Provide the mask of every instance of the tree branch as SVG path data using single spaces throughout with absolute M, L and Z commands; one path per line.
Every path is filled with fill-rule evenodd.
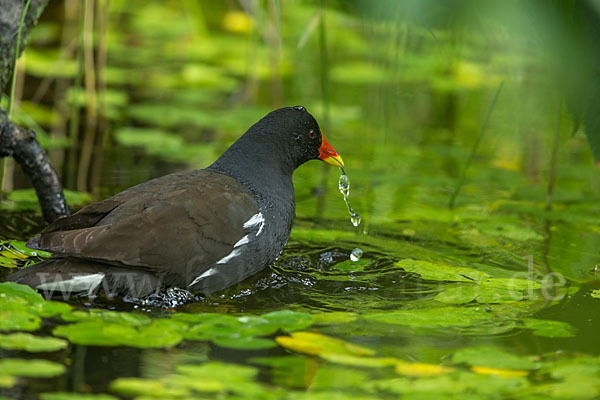
M 20 164 L 24 171 L 31 179 L 39 200 L 45 222 L 49 223 L 63 216 L 68 215 L 70 211 L 65 198 L 57 175 L 46 154 L 37 141 L 34 131 L 28 131 L 12 123 L 7 112 L 0 107 L 0 158 L 11 156 Z M 4 88 L 12 76 L 17 37 L 23 4 L 22 0 L 0 0 L 0 89 Z M 21 43 L 19 47 L 20 54 L 24 50 L 31 31 L 49 0 L 31 0 L 21 31 Z

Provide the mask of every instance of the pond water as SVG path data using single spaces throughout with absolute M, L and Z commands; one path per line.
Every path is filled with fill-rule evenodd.
M 408 193 L 394 194 L 406 209 L 388 208 L 397 214 L 384 223 L 369 222 L 373 208 L 384 206 L 369 198 L 364 182 L 353 178 L 353 199 L 365 217 L 358 229 L 349 222 L 344 203 L 335 187 L 336 174 L 330 172 L 324 217 L 311 217 L 316 199 L 301 194 L 310 186 L 311 173 L 298 174 L 298 215 L 291 239 L 281 257 L 266 271 L 232 288 L 171 310 L 116 300 L 79 298 L 66 303 L 46 302 L 31 291 L 0 283 L 2 350 L 0 378 L 5 396 L 21 398 L 67 398 L 65 393 L 101 393 L 119 398 L 182 398 L 197 396 L 204 398 L 373 398 L 470 396 L 476 398 L 596 398 L 600 363 L 597 275 L 599 230 L 586 219 L 598 213 L 598 206 L 585 200 L 555 207 L 574 211 L 543 211 L 543 206 L 524 200 L 502 199 L 493 204 L 470 202 L 452 210 L 440 205 L 448 197 L 437 195 L 435 184 L 421 183 L 412 190 L 423 192 L 420 202 Z M 29 227 L 36 216 L 14 212 L 3 216 L 27 233 L 2 232 L 3 238 L 20 239 L 41 226 Z M 20 248 L 16 241 L 4 242 L 3 263 L 10 262 L 9 242 Z M 361 258 L 352 262 L 351 254 L 357 247 L 364 252 Z M 15 337 L 14 331 L 31 332 L 34 336 Z M 52 366 L 34 364 L 42 359 Z M 337 217 L 326 216 L 330 208 Z
M 572 121 L 564 109 L 556 116 L 557 96 L 542 59 L 532 57 L 529 47 L 506 38 L 506 30 L 475 26 L 475 36 L 442 23 L 430 29 L 401 20 L 394 22 L 365 19 L 343 6 L 295 2 L 282 9 L 283 43 L 273 42 L 257 21 L 272 25 L 275 9 L 249 16 L 227 2 L 198 6 L 195 2 L 113 1 L 109 8 L 105 143 L 101 161 L 78 173 L 82 139 L 66 143 L 57 126 L 72 121 L 71 111 L 85 112 L 84 88 L 69 86 L 77 73 L 75 58 L 58 58 L 62 26 L 77 30 L 78 20 L 63 17 L 62 1 L 49 5 L 27 50 L 26 77 L 18 122 L 37 130 L 68 189 L 67 198 L 76 209 L 92 198 L 104 198 L 135 184 L 172 172 L 206 167 L 257 119 L 280 105 L 303 104 L 317 119 L 329 143 L 342 155 L 351 184 L 350 207 L 339 192 L 347 189 L 338 169 L 313 160 L 299 168 L 294 175 L 297 215 L 290 240 L 280 258 L 258 275 L 224 291 L 181 305 L 165 307 L 123 299 L 87 298 L 47 301 L 31 289 L 5 282 L 0 283 L 0 398 L 51 399 L 394 399 L 499 398 L 522 399 L 592 399 L 600 397 L 600 227 L 600 178 L 583 133 L 571 135 Z M 31 254 L 23 242 L 43 228 L 35 198 L 17 167 L 8 200 L 0 202 L 0 282 L 12 268 L 38 261 L 49 254 Z M 500 82 L 505 84 L 452 209 L 448 204 Z M 553 195 L 547 207 L 548 180 L 555 125 L 559 134 Z M 321 60 L 320 17 L 326 10 L 328 62 Z M 58 82 L 46 93 L 38 94 L 48 76 Z M 358 225 L 349 220 L 353 211 L 362 218 Z

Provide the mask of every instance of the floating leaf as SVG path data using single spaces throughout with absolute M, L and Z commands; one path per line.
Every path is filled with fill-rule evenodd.
M 338 339 L 316 333 L 299 331 L 301 332 L 294 332 L 289 336 L 280 336 L 276 337 L 276 341 L 282 346 L 294 351 L 306 354 L 317 355 L 328 353 L 340 354 L 345 355 L 366 356 L 375 354 L 373 350 Z
M 15 298 L 21 299 L 32 305 L 36 304 L 40 304 L 44 302 L 43 297 L 33 289 L 27 285 L 23 285 L 12 282 L 2 282 L 0 285 L 0 301 L 14 297 Z
M 68 313 L 62 314 L 62 319 L 69 322 L 100 322 L 113 323 L 132 326 L 138 326 L 150 324 L 152 320 L 146 315 L 138 313 L 121 312 L 98 309 L 92 309 L 88 310 L 74 310 Z
M 14 386 L 16 383 L 16 378 L 13 376 L 0 374 L 0 388 L 8 388 Z
M 523 377 L 528 375 L 530 371 L 524 370 L 504 369 L 498 368 L 478 366 L 472 366 L 471 369 L 475 373 L 483 375 L 493 375 L 498 376 L 503 378 L 512 377 Z
M 321 353 L 320 356 L 324 359 L 331 362 L 339 364 L 358 367 L 377 368 L 393 366 L 397 365 L 401 361 L 392 357 L 364 357 L 346 354 L 332 353 Z
M 401 361 L 396 364 L 395 369 L 397 373 L 402 375 L 418 377 L 435 376 L 447 374 L 454 371 L 454 368 L 439 365 L 423 363 L 411 362 L 407 362 Z
M 439 301 L 443 303 L 452 304 L 459 304 L 468 303 L 472 301 L 476 298 L 476 287 L 472 285 L 461 285 L 459 286 L 454 286 L 446 288 L 444 291 L 435 296 L 435 300 Z
M 50 337 L 42 337 L 24 333 L 15 333 L 6 335 L 0 334 L 0 348 L 11 350 L 22 350 L 30 352 L 50 352 L 60 350 L 66 348 L 69 343 L 61 339 Z
M 6 310 L 0 309 L 0 331 L 13 331 L 17 330 L 30 331 L 36 331 L 41 325 L 41 321 L 40 317 L 24 310 Z
M 242 337 L 238 338 L 221 338 L 213 340 L 214 343 L 219 346 L 229 348 L 243 350 L 251 350 L 266 349 L 276 347 L 277 345 L 274 341 L 270 339 L 251 337 Z
M 532 333 L 537 336 L 561 338 L 566 337 L 574 337 L 577 331 L 568 323 L 563 321 L 547 320 L 531 318 L 527 318 L 523 319 L 524 327 L 533 331 Z
M 550 374 L 554 379 L 570 379 L 573 377 L 579 377 L 584 376 L 597 377 L 600 372 L 600 357 L 581 356 L 579 357 L 569 358 L 558 360 L 546 365 L 542 368 L 541 372 Z
M 196 380 L 201 379 L 220 383 L 227 391 L 231 391 L 249 398 L 259 398 L 265 394 L 265 389 L 260 385 L 253 381 L 258 374 L 258 370 L 252 367 L 216 362 L 209 362 L 199 365 L 181 365 L 176 367 L 176 371 L 183 376 Z
M 175 326 L 160 320 L 157 320 L 148 325 L 130 326 L 98 321 L 81 322 L 73 324 L 60 326 L 54 329 L 53 334 L 59 336 L 67 338 L 71 342 L 77 344 L 103 346 L 116 346 L 125 345 L 134 347 L 147 348 L 172 347 L 179 343 L 182 339 L 181 335 L 178 331 Z
M 492 320 L 495 317 L 489 313 L 482 307 L 442 307 L 438 308 L 432 308 L 422 309 L 393 311 L 385 313 L 377 313 L 364 315 L 363 318 L 385 323 L 411 326 L 416 327 L 441 328 L 454 327 L 467 327 L 480 325 L 486 321 Z
M 286 332 L 290 332 L 295 330 L 304 329 L 310 326 L 313 322 L 313 318 L 310 314 L 306 313 L 287 310 L 283 310 L 279 311 L 276 311 L 262 315 L 262 317 L 277 325 L 282 330 Z
M 313 322 L 315 324 L 327 325 L 334 324 L 341 324 L 351 322 L 357 319 L 357 314 L 349 312 L 323 312 L 325 313 L 312 314 Z
M 164 381 L 136 378 L 118 378 L 110 384 L 110 390 L 119 394 L 126 396 L 146 396 L 150 398 L 179 398 L 189 395 L 187 388 L 181 387 L 174 387 L 167 385 Z
M 107 394 L 98 394 L 80 393 L 58 392 L 49 392 L 45 393 L 40 393 L 40 400 L 119 400 L 115 397 Z
M 435 376 L 415 378 L 401 378 L 376 381 L 372 384 L 380 390 L 393 393 L 400 394 L 404 397 L 414 399 L 428 398 L 441 399 L 450 399 L 458 397 L 468 399 L 495 398 L 514 397 L 510 395 L 520 392 L 530 385 L 525 377 L 510 377 L 502 378 L 496 375 L 480 375 L 470 372 L 456 371 L 452 373 Z
M 22 377 L 41 378 L 55 377 L 61 375 L 65 372 L 65 367 L 61 364 L 60 364 L 46 360 L 37 360 L 11 359 L 5 358 L 0 360 L 0 370 L 4 374 Z
M 395 263 L 396 266 L 401 268 L 407 272 L 411 272 L 417 274 L 424 280 L 467 282 L 479 281 L 489 277 L 489 274 L 471 268 L 457 267 L 441 264 L 436 264 L 425 261 L 409 259 L 405 259 Z
M 11 282 L 0 283 L 0 331 L 22 330 L 31 331 L 38 329 L 41 324 L 41 316 L 53 316 L 60 312 L 72 308 L 68 305 L 56 302 L 47 302 L 34 290 L 28 286 L 18 284 Z
M 540 364 L 533 361 L 533 357 L 525 356 L 519 356 L 505 351 L 497 347 L 481 346 L 479 347 L 463 348 L 454 353 L 452 360 L 455 363 L 465 363 L 472 366 L 504 369 L 527 370 L 539 368 Z

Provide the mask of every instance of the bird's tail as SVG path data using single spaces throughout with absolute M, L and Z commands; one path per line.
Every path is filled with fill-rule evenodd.
M 157 276 L 145 271 L 119 267 L 92 261 L 60 257 L 62 258 L 52 258 L 18 271 L 8 276 L 6 280 L 27 285 L 39 290 L 47 298 L 61 298 L 67 300 L 72 296 L 86 295 L 92 296 L 102 292 L 108 296 L 123 295 L 139 298 L 160 291 L 162 287 L 162 282 Z

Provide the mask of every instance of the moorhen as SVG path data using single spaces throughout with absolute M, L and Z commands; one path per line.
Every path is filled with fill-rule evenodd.
M 52 258 L 9 275 L 8 280 L 28 285 L 54 295 L 86 292 L 90 294 L 103 291 L 109 294 L 119 294 L 140 297 L 171 287 L 207 294 L 227 288 L 262 270 L 279 256 L 289 238 L 295 213 L 295 204 L 292 174 L 297 167 L 312 159 L 320 159 L 332 165 L 343 166 L 342 158 L 326 141 L 315 119 L 302 105 L 272 111 L 251 127 L 211 165 L 205 169 L 169 174 L 132 187 L 108 199 L 86 206 L 73 215 L 57 220 L 27 243 L 27 247 L 53 252 Z

